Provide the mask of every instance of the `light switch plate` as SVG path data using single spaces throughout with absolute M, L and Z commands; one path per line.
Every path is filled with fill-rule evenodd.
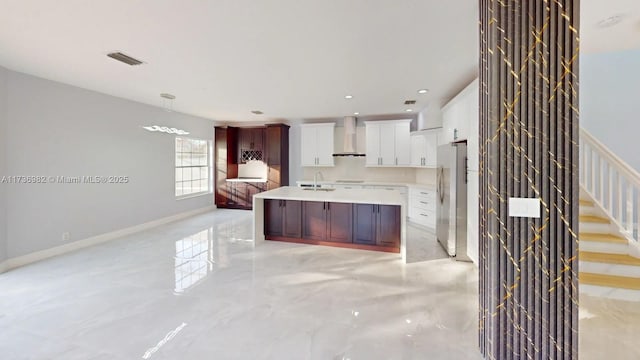
M 508 203 L 508 212 L 510 217 L 521 217 L 536 218 L 540 218 L 540 200 L 537 198 L 509 198 Z

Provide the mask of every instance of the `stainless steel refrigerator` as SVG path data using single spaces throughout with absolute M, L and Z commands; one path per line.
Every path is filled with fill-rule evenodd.
M 467 153 L 467 141 L 461 141 L 439 146 L 437 154 L 437 170 L 436 233 L 438 241 L 449 255 L 460 261 L 471 261 L 467 254 Z

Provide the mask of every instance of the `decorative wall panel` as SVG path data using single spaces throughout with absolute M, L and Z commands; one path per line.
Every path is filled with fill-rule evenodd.
M 480 348 L 486 359 L 578 359 L 578 263 L 577 259 L 578 197 L 578 37 L 579 0 L 480 0 L 480 245 Z M 541 205 L 540 218 L 508 217 L 508 201 L 510 197 L 539 198 Z

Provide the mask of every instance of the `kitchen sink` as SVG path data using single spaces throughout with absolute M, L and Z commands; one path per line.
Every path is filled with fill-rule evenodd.
M 336 189 L 334 188 L 303 188 L 303 190 L 308 191 L 322 191 L 326 192 L 333 191 Z

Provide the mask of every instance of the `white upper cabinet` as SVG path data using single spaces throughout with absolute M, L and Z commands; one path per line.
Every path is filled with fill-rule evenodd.
M 366 166 L 411 166 L 410 124 L 411 120 L 394 120 L 392 121 L 369 121 L 365 122 L 366 130 Z
M 426 154 L 426 139 L 422 134 L 418 132 L 413 132 L 415 133 L 411 133 L 411 139 L 410 137 L 411 147 L 411 165 L 415 167 L 420 167 L 424 166 L 424 161 Z
M 366 166 L 379 166 L 380 164 L 381 141 L 380 128 L 380 124 L 372 124 L 366 123 L 365 133 L 366 145 Z
M 334 146 L 334 135 L 335 123 L 323 123 L 319 124 L 305 124 L 301 125 L 301 166 L 318 166 L 329 167 L 334 166 L 334 160 L 333 156 Z
M 468 140 L 473 130 L 472 127 L 477 125 L 479 118 L 478 98 L 479 94 L 479 84 L 477 78 L 457 95 L 447 104 L 442 108 L 443 124 L 443 130 L 441 143 L 448 143 L 453 141 Z
M 411 166 L 415 167 L 436 168 L 438 139 L 441 129 L 432 129 L 430 130 L 424 130 L 411 133 Z

